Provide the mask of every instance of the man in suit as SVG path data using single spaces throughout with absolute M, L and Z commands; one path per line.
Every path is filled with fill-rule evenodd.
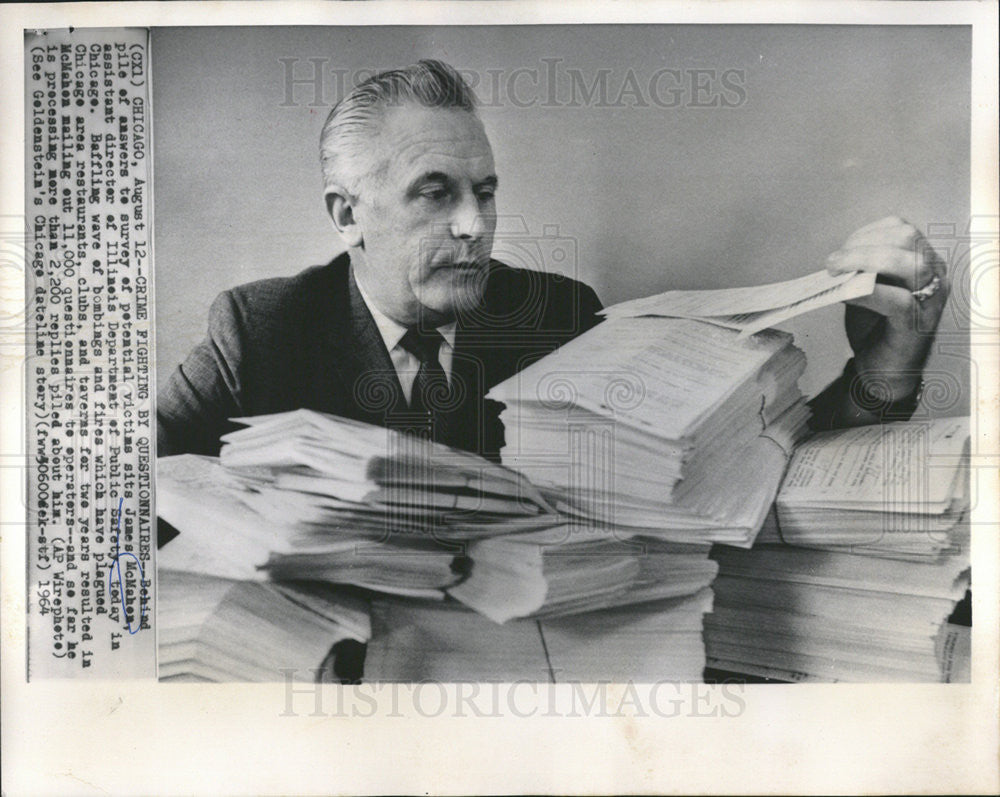
M 452 67 L 436 61 L 422 61 L 411 67 L 378 74 L 360 84 L 333 109 L 323 129 L 321 148 L 327 209 L 347 252 L 329 263 L 288 278 L 265 280 L 224 292 L 212 306 L 208 335 L 173 375 L 158 397 L 159 456 L 183 452 L 218 453 L 220 435 L 233 428 L 228 419 L 305 407 L 384 425 L 420 428 L 442 442 L 495 457 L 503 438 L 496 407 L 484 398 L 489 388 L 594 325 L 600 304 L 591 288 L 570 279 L 508 267 L 490 259 L 495 228 L 497 179 L 492 153 L 469 87 Z M 832 271 L 869 270 L 879 274 L 875 294 L 854 301 L 847 314 L 848 335 L 855 354 L 842 375 L 812 402 L 818 429 L 907 417 L 917 402 L 920 372 L 948 292 L 944 265 L 912 226 L 891 217 L 857 231 L 827 265 Z
M 306 407 L 383 425 L 416 430 L 449 444 L 497 458 L 504 437 L 496 405 L 484 398 L 489 388 L 596 324 L 599 301 L 591 289 L 575 280 L 508 267 L 490 259 L 496 220 L 496 177 L 491 150 L 468 86 L 451 66 L 424 60 L 413 67 L 379 74 L 360 84 L 333 109 L 323 129 L 321 148 L 328 213 L 348 251 L 325 266 L 309 269 L 291 278 L 265 280 L 225 291 L 211 307 L 208 335 L 173 375 L 158 397 L 158 454 L 219 452 L 219 437 L 233 427 L 228 419 Z M 912 227 L 897 219 L 887 219 L 858 231 L 829 262 L 830 270 L 870 269 L 880 275 L 876 292 L 847 309 L 848 334 L 855 353 L 842 375 L 813 401 L 817 427 L 857 424 L 908 416 L 916 403 L 921 368 L 948 291 L 943 266 Z M 333 647 L 321 669 L 323 679 L 354 682 L 362 675 L 365 647 L 344 639 Z

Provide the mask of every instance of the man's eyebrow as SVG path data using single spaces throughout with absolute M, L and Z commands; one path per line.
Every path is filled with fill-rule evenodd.
M 451 178 L 443 172 L 437 171 L 429 171 L 421 174 L 412 180 L 410 185 L 415 186 L 423 183 L 432 182 L 438 182 L 447 183 L 451 181 Z
M 416 187 L 426 183 L 440 182 L 441 183 L 449 183 L 453 182 L 453 178 L 444 172 L 438 171 L 430 171 L 421 174 L 412 180 L 409 185 L 412 187 Z M 498 177 L 492 174 L 475 183 L 475 187 L 490 187 L 495 188 L 498 184 Z

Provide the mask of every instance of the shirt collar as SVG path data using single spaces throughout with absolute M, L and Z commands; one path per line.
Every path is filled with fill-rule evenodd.
M 372 301 L 359 281 L 354 278 L 361 296 L 373 318 L 388 351 L 393 351 L 407 331 L 406 327 L 385 315 Z M 454 321 L 436 328 L 449 347 L 454 350 L 457 324 Z

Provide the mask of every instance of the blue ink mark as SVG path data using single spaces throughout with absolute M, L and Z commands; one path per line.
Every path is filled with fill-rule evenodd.
M 112 558 L 114 563 L 109 573 L 109 593 L 113 596 L 113 582 L 117 570 L 118 589 L 122 607 L 123 615 L 126 619 L 129 634 L 133 635 L 140 630 L 145 616 L 146 602 L 141 592 L 141 583 L 144 579 L 143 569 L 139 558 L 131 552 L 121 552 L 119 539 L 120 535 L 120 526 L 123 498 L 120 498 L 117 512 L 115 546 L 115 553 Z M 134 559 L 139 569 L 140 589 L 140 614 L 138 626 L 133 629 L 131 623 L 128 619 L 128 614 L 125 599 L 125 590 L 121 571 L 120 560 L 123 555 Z

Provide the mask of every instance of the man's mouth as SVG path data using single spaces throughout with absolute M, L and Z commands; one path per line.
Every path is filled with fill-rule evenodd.
M 439 267 L 449 269 L 460 272 L 475 272 L 482 271 L 485 267 L 485 262 L 471 259 L 463 259 L 442 263 Z

